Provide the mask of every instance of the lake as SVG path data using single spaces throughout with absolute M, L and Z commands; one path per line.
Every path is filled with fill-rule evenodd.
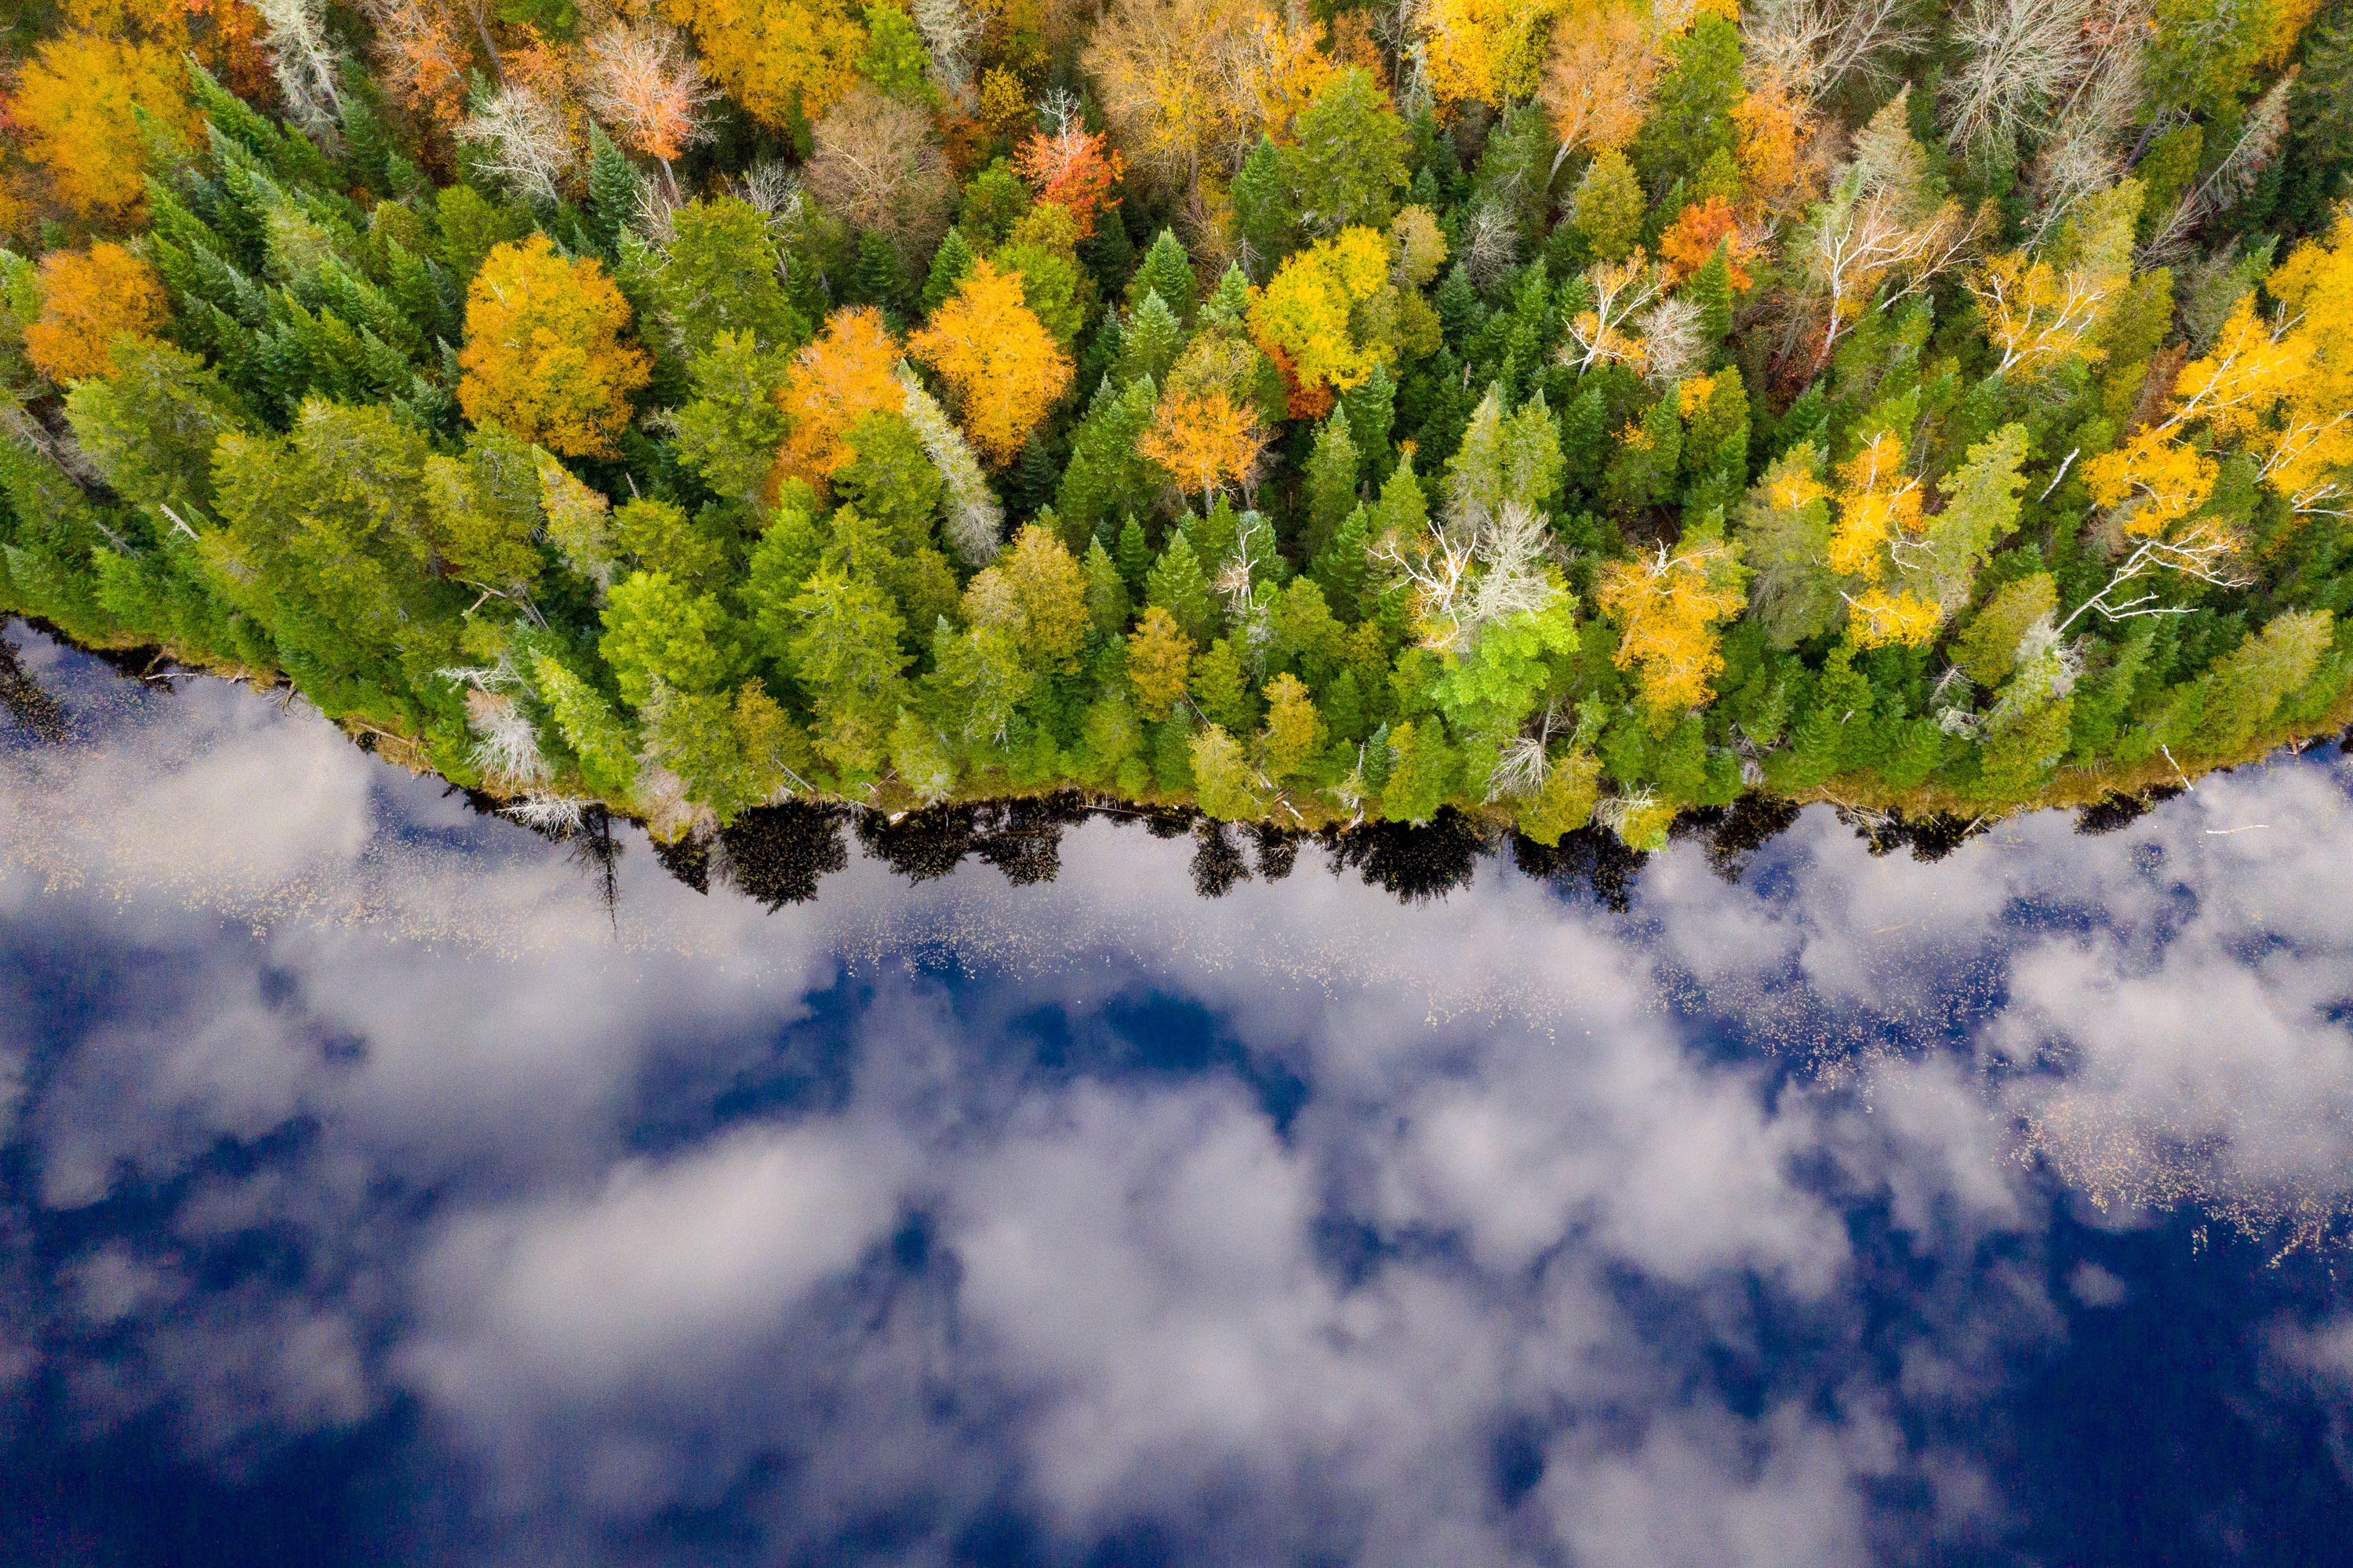
M 2353 763 L 2332 744 L 2203 781 L 2147 812 L 2021 817 L 1957 841 L 1813 809 L 1731 813 L 1643 861 L 1585 837 L 1551 855 L 1443 831 L 1302 843 L 1039 804 L 893 823 L 780 810 L 712 845 L 659 851 L 626 822 L 545 836 L 371 757 L 283 694 L 104 663 L 12 625 L 0 737 L 0 1558 L 87 1563 L 1532 1564 L 2295 1563 L 2342 1561 L 2353 1477 Z

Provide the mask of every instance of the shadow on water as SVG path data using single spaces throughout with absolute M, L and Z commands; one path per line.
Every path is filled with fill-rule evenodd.
M 38 743 L 54 744 L 63 741 L 69 733 L 69 715 L 65 705 L 38 684 L 21 663 L 19 644 L 0 636 L 0 708 L 5 708 L 13 725 L 26 730 Z

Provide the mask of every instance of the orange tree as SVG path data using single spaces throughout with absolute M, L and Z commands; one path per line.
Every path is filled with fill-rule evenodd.
M 647 355 L 620 337 L 631 320 L 628 304 L 595 260 L 568 260 L 555 253 L 544 234 L 534 233 L 520 244 L 500 244 L 490 251 L 469 288 L 459 401 L 467 418 L 476 423 L 495 422 L 518 438 L 568 456 L 607 455 L 630 418 L 629 395 L 649 383 Z

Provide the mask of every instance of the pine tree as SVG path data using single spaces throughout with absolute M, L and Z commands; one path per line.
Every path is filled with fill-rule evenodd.
M 1191 693 L 1203 715 L 1211 723 L 1237 734 L 1249 734 L 1257 727 L 1258 699 L 1251 688 L 1240 657 L 1228 639 L 1219 638 L 1194 661 L 1190 679 Z
M 1145 582 L 1146 604 L 1166 609 L 1185 634 L 1198 645 L 1208 642 L 1219 619 L 1208 581 L 1187 535 L 1179 531 L 1150 570 Z
M 592 120 L 590 126 L 591 154 L 588 183 L 589 208 L 586 222 L 592 238 L 608 259 L 617 257 L 620 235 L 637 212 L 642 178 L 628 158 Z
M 1180 322 L 1190 321 L 1198 299 L 1198 282 L 1187 252 L 1171 229 L 1164 228 L 1149 248 L 1141 265 L 1127 284 L 1125 298 L 1132 310 L 1140 304 L 1146 293 L 1158 292 L 1164 302 Z
M 1243 322 L 1250 298 L 1250 286 L 1239 264 L 1229 264 L 1216 288 L 1202 306 L 1201 317 L 1204 323 L 1239 325 Z
M 1311 567 L 1312 579 L 1322 589 L 1326 601 L 1337 613 L 1353 621 L 1361 616 L 1361 599 L 1366 571 L 1371 520 L 1368 509 L 1359 504 L 1347 516 L 1321 553 L 1315 556 Z
M 1377 485 L 1386 480 L 1395 456 L 1390 440 L 1395 420 L 1395 398 L 1397 385 L 1385 366 L 1377 364 L 1363 383 L 1341 394 L 1339 401 L 1359 457 L 1361 474 Z
M 1733 304 L 1728 241 L 1720 241 L 1706 263 L 1692 278 L 1686 290 L 1700 306 L 1702 328 L 1713 343 L 1722 344 L 1732 327 Z
M 1356 503 L 1359 450 L 1341 412 L 1327 418 L 1317 433 L 1305 471 L 1309 516 L 1304 546 L 1311 556 L 1321 551 Z
M 1096 630 L 1106 638 L 1119 632 L 1126 623 L 1130 607 L 1128 591 L 1113 559 L 1099 536 L 1092 540 L 1082 563 L 1086 607 Z
M 1126 383 L 1147 378 L 1156 383 L 1165 377 L 1183 344 L 1183 330 L 1176 312 L 1156 290 L 1147 289 L 1124 321 L 1121 355 L 1113 374 L 1116 380 Z
M 860 233 L 855 269 L 855 290 L 860 302 L 874 305 L 895 316 L 902 309 L 905 286 L 895 249 L 886 236 L 872 228 Z
M 1237 228 L 1253 260 L 1253 270 L 1261 281 L 1271 274 L 1277 260 L 1290 249 L 1289 240 L 1293 222 L 1279 152 L 1271 142 L 1261 139 L 1235 175 L 1231 187 Z
M 923 309 L 927 315 L 954 294 L 976 259 L 960 228 L 951 228 L 947 231 L 933 259 L 921 301 Z
M 1144 529 L 1132 515 L 1125 518 L 1119 531 L 1115 560 L 1122 577 L 1132 592 L 1142 591 L 1153 560 Z

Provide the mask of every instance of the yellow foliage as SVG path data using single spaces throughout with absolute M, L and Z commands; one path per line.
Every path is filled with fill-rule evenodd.
M 1640 0 L 1613 0 L 1568 9 L 1553 29 L 1540 96 L 1561 146 L 1585 151 L 1622 150 L 1631 143 L 1651 108 L 1666 58 L 1650 7 Z
M 1642 697 L 1655 716 L 1671 716 L 1707 702 L 1712 694 L 1712 681 L 1724 663 L 1716 624 L 1738 613 L 1746 602 L 1734 557 L 1723 544 L 1711 541 L 1671 556 L 1663 546 L 1654 556 L 1605 564 L 1596 586 L 1600 609 L 1619 623 L 1622 632 L 1614 662 L 1621 669 L 1638 666 Z
M 1288 365 L 1302 388 L 1329 387 L 1345 391 L 1361 383 L 1377 365 L 1392 364 L 1395 352 L 1384 342 L 1357 343 L 1349 331 L 1349 314 L 1356 304 L 1374 296 L 1388 281 L 1390 245 L 1379 232 L 1358 225 L 1290 256 L 1267 287 L 1253 301 L 1246 317 L 1250 333 L 1261 348 Z
M 150 163 L 147 136 L 138 121 L 142 112 L 164 139 L 185 143 L 195 135 L 198 121 L 188 104 L 185 67 L 174 49 L 153 42 L 135 43 L 90 32 L 73 32 L 42 42 L 21 71 L 17 91 L 7 106 L 28 160 L 43 168 L 55 198 L 83 218 L 121 218 L 141 211 Z
M 2185 442 L 2170 440 L 2159 429 L 2144 429 L 2126 447 L 2096 456 L 2084 465 L 2084 481 L 2094 500 L 2103 506 L 2126 508 L 2121 523 L 2128 535 L 2156 535 L 2200 507 L 2211 494 L 2220 469 L 2215 460 Z
M 1001 468 L 1018 454 L 1028 436 L 1071 384 L 1073 365 L 1058 341 L 1024 302 L 1020 271 L 1000 272 L 986 259 L 976 262 L 955 293 L 934 312 L 929 323 L 909 339 L 909 353 L 937 369 L 957 395 L 965 430 L 986 459 Z
M 1306 685 L 1294 675 L 1285 673 L 1262 688 L 1270 705 L 1261 744 L 1267 775 L 1278 779 L 1295 774 L 1322 746 L 1324 727 Z
M 1169 472 L 1182 489 L 1202 493 L 1206 507 L 1209 496 L 1223 484 L 1240 482 L 1250 472 L 1266 441 L 1248 404 L 1238 407 L 1222 388 L 1196 395 L 1171 387 L 1156 406 L 1153 426 L 1138 441 L 1137 451 Z
M 1905 443 L 1894 432 L 1882 432 L 1856 456 L 1840 466 L 1839 519 L 1828 546 L 1828 563 L 1834 572 L 1877 581 L 1883 571 L 1885 547 L 1906 538 L 1919 528 L 1922 503 L 1919 483 L 1903 471 Z
M 1430 83 L 1443 113 L 1466 101 L 1476 101 L 1501 107 L 1509 99 L 1525 99 L 1533 94 L 1543 62 L 1543 47 L 1551 19 L 1567 8 L 1567 0 L 1430 0 L 1421 16 L 1421 40 Z
M 799 351 L 776 400 L 791 423 L 771 477 L 771 488 L 785 478 L 799 478 L 822 493 L 830 476 L 851 461 L 852 454 L 841 438 L 859 419 L 872 411 L 900 412 L 904 407 L 905 391 L 893 374 L 901 352 L 874 307 L 848 307 L 833 312 L 820 334 Z
M 1917 599 L 1908 589 L 1894 595 L 1874 588 L 1847 600 L 1852 616 L 1852 633 L 1856 645 L 1865 649 L 1896 642 L 1914 647 L 1924 646 L 1934 639 L 1942 619 L 1942 609 L 1936 601 Z
M 774 127 L 789 126 L 795 108 L 808 121 L 820 117 L 859 80 L 855 68 L 866 47 L 866 32 L 851 6 L 839 0 L 662 0 L 665 16 L 691 29 L 706 66 L 736 101 L 756 118 Z
M 1008 632 L 1041 667 L 1069 668 L 1091 622 L 1086 604 L 1084 575 L 1059 538 L 1050 530 L 1033 524 L 1025 527 L 996 562 L 975 576 L 963 596 L 965 614 L 976 625 Z
M 111 344 L 119 334 L 150 337 L 168 319 L 168 302 L 161 281 L 146 263 L 118 244 L 101 241 L 84 252 L 55 251 L 42 259 L 37 273 L 42 306 L 40 317 L 24 330 L 26 359 L 58 385 L 111 375 L 115 368 Z
M 1313 25 L 1290 26 L 1279 16 L 1261 10 L 1239 45 L 1237 78 L 1240 91 L 1254 103 L 1258 128 L 1278 143 L 1288 142 L 1295 117 L 1309 106 L 1317 90 L 1336 74 L 1338 69 L 1320 48 Z
M 520 440 L 570 456 L 607 455 L 630 418 L 629 395 L 649 383 L 650 367 L 645 353 L 620 336 L 632 319 L 626 301 L 595 260 L 568 260 L 554 252 L 546 236 L 535 232 L 521 243 L 492 248 L 469 287 L 459 401 L 467 418 L 477 424 L 495 422 Z
M 2033 376 L 2079 358 L 2094 363 L 2105 357 L 2105 351 L 2090 344 L 2089 337 L 2116 280 L 2075 270 L 2061 272 L 2046 260 L 2029 262 L 2022 252 L 2013 251 L 1992 257 L 1968 282 L 1985 315 L 1989 340 L 2003 355 L 1998 369 Z
M 1105 8 L 1082 55 L 1082 64 L 1095 79 L 1106 114 L 1131 160 L 1187 177 L 1241 145 L 1246 131 L 1255 131 L 1260 108 L 1256 96 L 1238 87 L 1239 63 L 1259 12 L 1254 0 L 1118 0 Z
M 1166 718 L 1174 704 L 1185 694 L 1195 645 L 1166 609 L 1158 605 L 1147 608 L 1127 641 L 1126 669 L 1136 693 L 1139 709 L 1146 719 L 1155 722 Z

